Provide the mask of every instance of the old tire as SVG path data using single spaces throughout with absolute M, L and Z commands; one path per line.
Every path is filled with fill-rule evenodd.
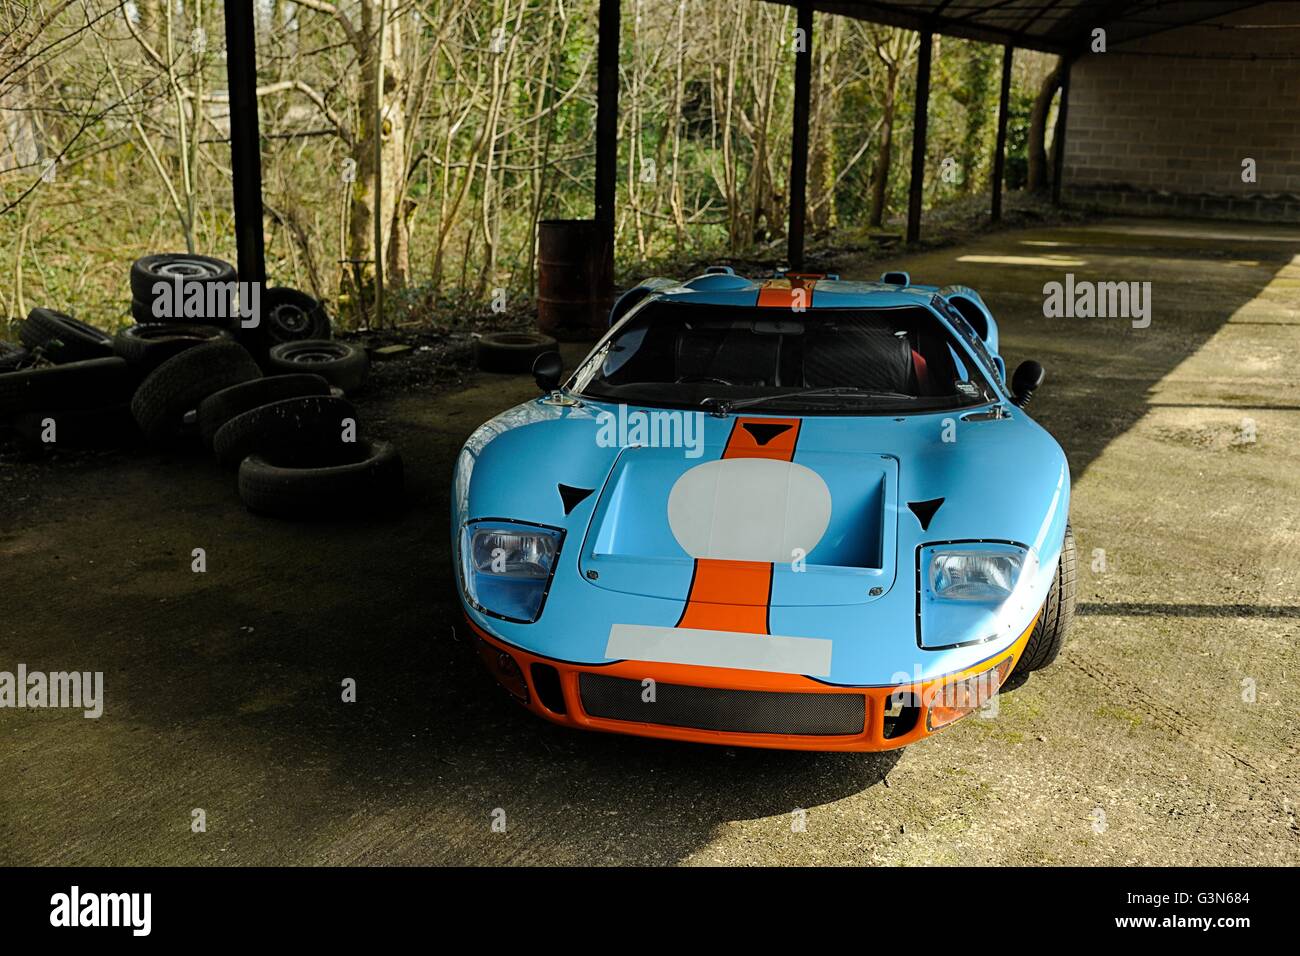
M 1020 684 L 1031 672 L 1049 666 L 1058 656 L 1074 617 L 1076 598 L 1077 555 L 1072 531 L 1067 524 L 1064 542 L 1056 577 L 1029 639 L 1013 672 L 1007 680 L 1007 684 Z
M 220 390 L 261 376 L 261 370 L 243 347 L 232 341 L 220 340 L 189 348 L 165 361 L 144 379 L 131 402 L 132 411 L 145 437 L 154 442 L 166 442 L 181 436 L 186 413 L 196 409 L 205 398 Z
M 60 364 L 113 356 L 113 339 L 108 334 L 68 315 L 51 309 L 38 307 L 31 310 L 19 329 L 20 341 L 30 352 L 40 348 L 47 359 Z
M 154 285 L 160 281 L 171 285 L 179 278 L 181 282 L 182 295 L 189 295 L 193 282 L 204 285 L 234 283 L 237 277 L 234 267 L 230 263 L 211 257 L 185 253 L 149 255 L 136 260 L 130 268 L 130 284 L 133 301 L 132 313 L 137 322 L 144 324 L 175 323 L 229 325 L 234 314 L 234 303 L 223 299 L 222 314 L 204 314 L 197 316 L 175 314 L 175 309 L 155 309 Z M 203 299 L 208 302 L 206 290 Z
M 272 347 L 267 358 L 267 367 L 278 374 L 310 372 L 321 376 L 346 393 L 352 393 L 363 385 L 368 375 L 369 361 L 363 349 L 343 342 L 318 339 L 285 343 Z
M 262 337 L 269 347 L 289 342 L 331 339 L 331 323 L 322 303 L 307 293 L 288 287 L 273 287 L 264 290 L 261 296 L 259 330 Z
M 327 396 L 308 396 L 286 399 L 257 407 L 233 417 L 216 431 L 213 440 L 213 450 L 219 464 L 225 467 L 235 467 L 248 455 L 272 456 L 278 464 L 295 467 L 336 465 L 356 462 L 363 453 L 360 442 L 343 440 L 349 418 L 355 431 L 356 412 L 352 404 L 344 399 Z
M 200 434 L 205 444 L 211 448 L 217 431 L 234 417 L 259 407 L 287 399 L 310 396 L 329 396 L 331 387 L 324 378 L 313 374 L 292 374 L 271 376 L 252 380 L 226 388 L 209 396 L 198 406 L 198 421 Z
M 558 350 L 557 342 L 553 337 L 537 333 L 520 331 L 487 333 L 474 340 L 474 354 L 477 367 L 484 371 L 517 374 L 530 372 L 537 357 L 546 352 Z
M 38 410 L 103 407 L 126 402 L 130 397 L 134 381 L 126 362 L 116 356 L 60 365 L 31 368 L 0 374 L 0 416 Z
M 26 348 L 8 342 L 0 341 L 0 373 L 18 370 L 24 366 L 30 359 L 30 354 Z
M 358 442 L 362 455 L 358 461 L 326 467 L 289 467 L 269 461 L 259 454 L 244 458 L 239 471 L 238 486 L 241 499 L 250 510 L 258 513 L 288 518 L 333 517 L 393 509 L 400 505 L 403 482 L 403 463 L 394 446 L 384 441 Z
M 140 433 L 127 402 L 97 408 L 31 411 L 14 416 L 13 429 L 20 439 L 30 446 L 52 449 L 103 449 L 125 447 L 139 441 Z M 47 418 L 54 423 L 54 442 L 45 442 Z
M 118 332 L 113 341 L 114 351 L 141 374 L 149 374 L 165 361 L 188 349 L 217 339 L 228 338 L 228 333 L 218 327 L 210 325 L 176 324 L 137 324 Z

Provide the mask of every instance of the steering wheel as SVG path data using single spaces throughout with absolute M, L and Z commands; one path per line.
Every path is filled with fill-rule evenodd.
M 675 384 L 700 383 L 708 383 L 721 384 L 733 387 L 735 383 L 719 377 L 696 375 L 694 376 L 682 376 L 675 380 Z

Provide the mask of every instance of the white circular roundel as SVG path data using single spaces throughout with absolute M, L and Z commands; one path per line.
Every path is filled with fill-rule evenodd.
M 813 470 L 793 462 L 761 458 L 733 458 L 705 462 L 690 469 L 677 479 L 668 498 L 669 525 L 680 546 L 694 558 L 767 562 L 789 562 L 797 549 L 810 553 L 826 531 L 831 513 L 831 496 L 825 481 Z

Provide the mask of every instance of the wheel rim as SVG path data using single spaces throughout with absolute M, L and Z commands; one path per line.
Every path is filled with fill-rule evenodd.
M 160 275 L 185 279 L 206 278 L 215 278 L 222 272 L 215 264 L 196 259 L 181 258 L 169 260 L 157 265 L 154 271 Z
M 309 326 L 310 318 L 304 310 L 292 305 L 281 305 L 275 307 L 270 313 L 270 321 L 278 328 L 289 334 L 297 334 L 306 330 Z
M 327 346 L 313 346 L 290 350 L 283 353 L 282 357 L 286 360 L 298 364 L 316 364 L 336 361 L 344 357 L 346 353 L 342 350 Z

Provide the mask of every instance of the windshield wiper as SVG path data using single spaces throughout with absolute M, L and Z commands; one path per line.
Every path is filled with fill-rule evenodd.
M 890 391 L 864 389 L 851 386 L 835 386 L 806 389 L 798 391 L 774 394 L 737 400 L 730 400 L 717 397 L 706 397 L 701 401 L 700 405 L 708 405 L 712 403 L 715 414 L 722 415 L 728 414 L 732 410 L 783 399 L 820 396 L 846 396 L 913 400 L 916 396 Z

